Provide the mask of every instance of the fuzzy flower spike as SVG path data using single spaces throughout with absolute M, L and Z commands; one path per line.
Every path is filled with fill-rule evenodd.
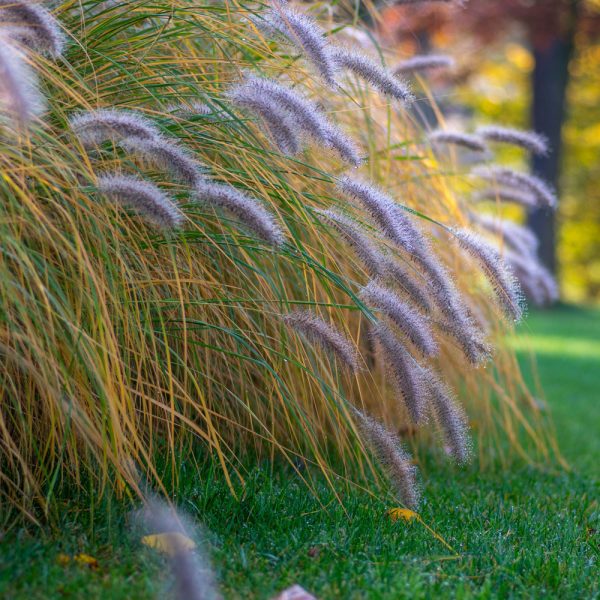
M 366 55 L 349 49 L 341 48 L 336 48 L 333 52 L 333 56 L 336 63 L 340 68 L 347 69 L 366 81 L 375 88 L 385 95 L 389 96 L 404 103 L 410 103 L 414 99 L 409 88 L 406 84 L 383 67 L 379 65 Z
M 393 68 L 393 73 L 401 75 L 436 69 L 452 68 L 456 65 L 454 59 L 446 55 L 436 54 L 438 55 L 418 55 L 402 61 Z
M 259 93 L 251 86 L 240 85 L 233 88 L 228 95 L 233 104 L 251 111 L 261 118 L 266 125 L 272 139 L 281 152 L 287 155 L 296 155 L 300 149 L 299 133 L 286 111 L 269 101 L 268 97 Z
M 335 356 L 353 372 L 357 372 L 361 370 L 358 353 L 354 344 L 339 331 L 312 312 L 298 310 L 283 316 L 283 321 L 298 333 L 304 336 L 307 340 L 320 346 Z
M 61 56 L 65 43 L 65 37 L 56 20 L 47 9 L 33 2 L 26 2 L 18 0 L 0 0 L 0 22 L 7 27 L 9 34 L 24 44 L 41 53 L 46 53 L 54 57 Z
M 549 150 L 548 141 L 546 137 L 538 133 L 531 131 L 527 131 L 497 126 L 483 126 L 477 129 L 477 134 L 486 139 L 492 142 L 503 143 L 521 147 L 537 155 L 543 156 L 547 155 Z
M 479 263 L 487 275 L 494 290 L 500 304 L 504 309 L 515 321 L 519 321 L 523 315 L 522 295 L 517 281 L 495 248 L 478 235 L 466 230 L 458 230 L 454 232 L 462 249 Z
M 421 234 L 404 211 L 395 203 L 394 199 L 375 186 L 361 179 L 345 176 L 338 180 L 337 185 L 338 189 L 347 196 L 359 202 L 371 216 L 386 236 L 408 252 L 412 252 L 420 245 L 425 243 Z
M 395 293 L 372 280 L 361 292 L 361 296 L 368 304 L 381 311 L 389 318 L 421 353 L 427 357 L 434 357 L 438 352 L 438 347 L 426 318 L 420 313 L 398 298 Z
M 371 329 L 370 333 L 374 341 L 379 343 L 383 351 L 384 360 L 390 375 L 395 386 L 402 398 L 411 420 L 415 423 L 421 423 L 426 416 L 426 409 L 427 399 L 421 372 L 421 368 L 412 356 L 386 325 L 380 322 Z
M 499 166 L 483 166 L 473 169 L 472 174 L 475 176 L 500 185 L 517 189 L 532 194 L 536 199 L 539 206 L 547 206 L 553 209 L 556 205 L 557 199 L 554 191 L 548 184 L 538 177 Z
M 448 144 L 461 146 L 469 150 L 482 153 L 487 151 L 488 149 L 483 139 L 476 135 L 468 134 L 461 132 L 446 130 L 437 130 L 430 133 L 428 137 L 429 142 L 435 145 Z
M 29 122 L 44 110 L 44 101 L 38 90 L 36 77 L 26 62 L 20 51 L 15 48 L 5 36 L 0 35 L 0 114 L 5 113 L 10 119 L 22 124 Z
M 288 114 L 290 120 L 298 130 L 304 132 L 317 142 L 336 150 L 344 160 L 356 166 L 362 162 L 362 158 L 352 142 L 342 131 L 330 122 L 314 103 L 295 91 L 270 79 L 248 75 L 243 83 L 233 88 L 230 94 L 235 97 L 240 95 L 256 98 L 261 97 L 266 111 L 273 106 L 274 113 L 283 111 Z
M 419 489 L 416 479 L 416 468 L 411 462 L 410 455 L 403 449 L 397 436 L 382 425 L 358 410 L 354 409 L 357 420 L 358 429 L 371 448 L 397 492 L 399 500 L 408 508 L 417 509 L 419 502 Z
M 335 64 L 331 57 L 323 31 L 311 17 L 302 14 L 286 5 L 276 3 L 273 23 L 276 28 L 285 33 L 287 38 L 303 52 L 306 57 L 315 67 L 325 82 L 332 86 L 335 82 Z
M 181 226 L 184 218 L 174 201 L 153 184 L 132 176 L 126 176 L 115 174 L 99 176 L 97 185 L 98 191 L 116 203 L 133 209 L 147 221 L 162 229 L 173 229 Z
M 93 111 L 83 112 L 70 118 L 70 126 L 85 148 L 89 148 L 108 140 L 116 142 L 129 138 L 154 139 L 160 137 L 160 131 L 151 121 L 142 115 L 133 111 L 110 109 L 102 109 Z
M 209 559 L 196 542 L 199 536 L 193 523 L 166 504 L 156 499 L 152 499 L 147 503 L 146 507 L 134 515 L 137 522 L 152 535 L 166 535 L 167 542 L 169 562 L 174 583 L 174 599 L 179 600 L 220 600 L 221 596 L 218 590 L 217 581 Z
M 194 187 L 193 194 L 195 200 L 201 203 L 222 208 L 237 217 L 249 230 L 269 244 L 276 247 L 283 245 L 285 238 L 282 230 L 271 213 L 264 208 L 258 201 L 232 186 L 213 182 L 202 178 L 197 181 Z

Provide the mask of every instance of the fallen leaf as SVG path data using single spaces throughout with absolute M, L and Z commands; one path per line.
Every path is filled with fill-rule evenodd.
M 276 597 L 272 600 L 317 600 L 316 597 L 309 593 L 300 586 L 296 584 L 287 589 L 282 592 Z
M 156 534 L 145 536 L 141 538 L 141 542 L 147 546 L 169 555 L 172 556 L 183 550 L 193 550 L 196 546 L 195 542 L 186 536 L 179 532 L 165 532 L 167 533 Z
M 313 546 L 309 548 L 307 553 L 309 557 L 313 558 L 318 556 L 320 553 L 321 549 L 317 546 Z
M 388 510 L 388 514 L 393 521 L 403 520 L 407 522 L 410 522 L 418 517 L 417 513 L 409 509 L 405 508 L 393 508 Z
M 99 569 L 99 564 L 96 558 L 92 556 L 85 554 L 79 554 L 73 557 L 74 561 L 81 565 L 86 566 L 93 570 Z

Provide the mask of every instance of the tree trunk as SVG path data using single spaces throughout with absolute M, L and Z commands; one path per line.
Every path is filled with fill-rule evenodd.
M 562 143 L 562 128 L 565 120 L 566 108 L 566 94 L 569 76 L 569 65 L 573 52 L 578 2 L 572 2 L 572 12 L 569 25 L 562 36 L 558 35 L 548 43 L 539 48 L 534 48 L 535 64 L 532 77 L 533 100 L 532 105 L 532 126 L 534 130 L 545 135 L 548 139 L 551 149 L 548 156 L 535 156 L 532 163 L 533 173 L 539 176 L 555 187 L 558 192 Z M 535 209 L 528 215 L 528 224 L 535 233 L 540 243 L 539 254 L 541 260 L 554 274 L 556 270 L 555 213 L 551 209 Z

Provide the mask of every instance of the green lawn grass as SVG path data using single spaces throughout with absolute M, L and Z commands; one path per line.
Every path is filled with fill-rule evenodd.
M 297 582 L 321 598 L 530 598 L 592 598 L 598 595 L 598 489 L 599 409 L 596 403 L 600 374 L 600 313 L 590 310 L 559 309 L 532 315 L 524 327 L 538 356 L 538 369 L 555 417 L 565 455 L 575 468 L 573 473 L 549 474 L 523 467 L 506 472 L 478 473 L 475 467 L 464 469 L 433 467 L 427 474 L 421 518 L 452 546 L 452 552 L 419 523 L 392 522 L 386 513 L 390 505 L 339 484 L 342 505 L 322 482 L 319 496 L 325 510 L 297 476 L 284 468 L 255 467 L 250 476 L 242 500 L 233 500 L 220 476 L 209 468 L 201 478 L 185 477 L 179 493 L 181 507 L 206 527 L 207 539 L 225 597 L 268 598 L 288 585 Z M 32 530 L 9 531 L 0 543 L 0 598 L 133 598 L 162 597 L 166 587 L 162 558 L 142 545 L 130 531 L 124 510 L 114 503 L 93 515 L 65 504 L 59 534 Z M 63 567 L 56 561 L 60 552 L 71 555 L 81 552 L 93 555 L 100 561 L 97 571 L 73 563 Z M 517 341 L 524 353 L 526 341 Z

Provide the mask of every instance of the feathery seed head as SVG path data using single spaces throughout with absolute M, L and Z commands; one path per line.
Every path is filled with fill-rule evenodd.
M 426 415 L 426 397 L 421 374 L 421 367 L 388 327 L 380 322 L 370 330 L 374 341 L 381 345 L 385 362 L 392 379 L 403 400 L 412 421 L 416 423 L 422 422 Z
M 538 133 L 531 131 L 526 131 L 498 126 L 482 126 L 477 129 L 477 134 L 489 141 L 508 144 L 521 147 L 537 155 L 544 156 L 549 153 L 548 141 L 546 137 Z
M 282 109 L 265 95 L 257 94 L 254 88 L 244 85 L 238 85 L 230 90 L 228 96 L 232 103 L 242 108 L 246 108 L 260 117 L 265 123 L 274 142 L 281 152 L 288 155 L 293 155 L 298 153 L 300 149 L 300 142 L 298 132 L 290 118 L 289 113 Z
M 133 209 L 148 222 L 163 229 L 173 229 L 179 227 L 183 224 L 184 217 L 172 199 L 151 183 L 132 176 L 127 176 L 116 174 L 109 174 L 98 177 L 97 190 L 114 202 Z
M 322 30 L 313 19 L 287 6 L 282 6 L 277 9 L 276 28 L 285 32 L 288 39 L 302 51 L 306 57 L 315 67 L 326 83 L 332 86 L 335 82 L 335 64 L 332 58 Z
M 315 210 L 314 212 L 318 215 L 319 219 L 332 227 L 351 245 L 371 276 L 384 277 L 386 273 L 386 258 L 361 229 L 357 223 L 345 216 L 333 210 Z
M 429 402 L 436 421 L 442 430 L 449 453 L 458 463 L 462 464 L 468 462 L 471 456 L 471 447 L 466 414 L 448 387 L 429 370 L 425 376 L 429 387 Z
M 248 75 L 244 83 L 235 89 L 237 95 L 248 86 L 248 90 L 242 93 L 258 98 L 262 97 L 266 106 L 275 106 L 280 111 L 284 111 L 289 114 L 290 121 L 299 129 L 305 132 L 317 142 L 336 150 L 344 160 L 356 166 L 363 161 L 351 140 L 338 128 L 332 124 L 314 103 L 295 91 L 280 84 L 270 79 Z
M 475 324 L 471 317 L 463 317 L 461 321 L 448 319 L 441 324 L 440 329 L 442 333 L 450 337 L 456 342 L 466 358 L 472 365 L 477 366 L 485 363 L 490 360 L 492 353 L 492 349 L 486 341 L 483 333 Z
M 39 92 L 37 85 L 37 78 L 20 51 L 14 47 L 6 36 L 0 34 L 0 114 L 4 113 L 9 117 L 8 124 L 12 121 L 22 124 L 27 123 L 43 112 L 45 105 L 44 99 Z
M 536 207 L 538 203 L 536 198 L 531 192 L 507 187 L 499 187 L 495 188 L 490 188 L 478 192 L 471 197 L 476 202 L 481 202 L 490 201 L 495 202 L 499 201 L 504 202 L 514 203 L 527 208 L 531 208 Z
M 33 2 L 18 0 L 0 0 L 0 22 L 7 27 L 9 35 L 35 50 L 56 57 L 61 55 L 65 44 L 65 37 L 58 23 L 48 10 L 40 5 Z
M 134 522 L 138 522 L 145 530 L 154 534 L 169 534 L 169 550 L 168 554 L 175 585 L 175 596 L 177 600 L 220 600 L 221 596 L 217 588 L 216 578 L 209 560 L 204 554 L 196 541 L 199 536 L 191 521 L 179 514 L 171 507 L 156 499 L 152 499 L 135 516 Z M 188 539 L 194 544 L 190 549 Z
M 539 206 L 555 207 L 557 201 L 555 193 L 547 183 L 535 176 L 513 170 L 508 168 L 497 166 L 480 166 L 472 170 L 472 174 L 476 177 L 502 185 L 532 194 L 537 200 Z
M 281 228 L 271 213 L 254 198 L 229 185 L 216 183 L 205 179 L 199 179 L 195 184 L 193 194 L 197 201 L 208 205 L 217 206 L 236 216 L 242 224 L 263 240 L 276 247 L 282 246 L 285 241 L 285 237 Z
M 503 242 L 514 251 L 524 256 L 535 256 L 537 252 L 539 242 L 536 236 L 531 230 L 512 221 L 505 219 L 501 219 L 488 215 L 471 214 L 471 220 L 478 225 L 487 231 L 502 238 Z
M 455 131 L 443 130 L 437 130 L 432 132 L 428 136 L 429 142 L 435 145 L 446 144 L 456 145 L 464 147 L 472 151 L 481 153 L 486 152 L 488 149 L 484 141 L 479 136 Z
M 338 180 L 337 185 L 338 189 L 347 196 L 356 200 L 362 205 L 381 229 L 384 234 L 402 248 L 410 252 L 424 242 L 422 236 L 406 214 L 398 207 L 393 199 L 378 188 L 361 180 L 361 179 L 344 176 Z
M 390 96 L 405 103 L 410 103 L 414 99 L 407 84 L 379 65 L 366 55 L 349 49 L 339 48 L 335 48 L 332 53 L 335 63 L 341 68 L 349 70 L 366 81 L 385 95 Z
M 152 138 L 132 136 L 120 140 L 120 146 L 150 163 L 171 173 L 181 182 L 192 187 L 202 178 L 206 168 L 194 158 L 188 150 L 173 140 L 161 137 Z
M 391 482 L 395 487 L 399 500 L 407 507 L 415 510 L 418 506 L 420 493 L 416 478 L 417 468 L 412 464 L 410 456 L 402 447 L 398 437 L 378 422 L 358 410 L 354 409 L 359 430 L 376 456 Z
M 160 136 L 160 131 L 150 120 L 136 112 L 127 110 L 105 109 L 78 113 L 69 119 L 71 127 L 85 148 L 89 148 L 108 140 L 115 142 L 130 138 L 155 139 Z
M 452 68 L 456 65 L 454 59 L 447 55 L 435 54 L 434 55 L 420 55 L 414 56 L 401 62 L 393 68 L 393 73 L 398 74 L 405 74 L 435 69 Z
M 495 248 L 481 237 L 468 230 L 455 230 L 454 233 L 462 249 L 478 262 L 485 272 L 493 288 L 499 302 L 507 314 L 517 321 L 523 317 L 523 304 L 522 295 L 516 279 Z
M 357 372 L 361 370 L 359 355 L 355 346 L 349 339 L 333 326 L 327 323 L 317 315 L 309 311 L 298 310 L 282 316 L 283 321 L 294 330 L 304 336 L 307 340 L 320 346 L 335 356 L 353 372 Z
M 425 281 L 417 282 L 413 276 L 402 266 L 396 260 L 384 255 L 384 266 L 387 278 L 399 287 L 401 291 L 407 295 L 419 309 L 427 313 L 433 309 L 428 291 L 429 287 Z
M 363 288 L 360 295 L 368 304 L 381 311 L 395 324 L 418 350 L 426 357 L 432 357 L 436 355 L 439 349 L 431 331 L 428 321 L 424 316 L 397 297 L 394 292 L 371 280 L 367 286 Z

